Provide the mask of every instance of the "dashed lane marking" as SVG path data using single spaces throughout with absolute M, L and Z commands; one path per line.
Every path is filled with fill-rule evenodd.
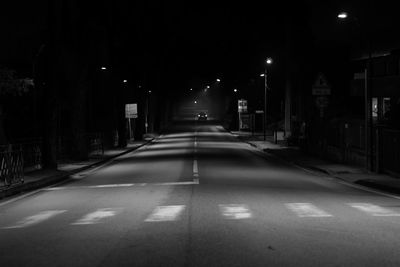
M 171 206 L 159 206 L 149 215 L 145 221 L 146 222 L 155 222 L 170 221 L 174 221 L 178 220 L 182 212 L 184 211 L 185 207 L 184 205 L 173 205 Z
M 121 211 L 121 209 L 119 208 L 102 208 L 104 209 L 99 209 L 94 212 L 90 213 L 86 215 L 82 218 L 71 224 L 74 225 L 89 225 L 96 224 L 100 223 L 100 221 L 106 218 L 115 216 L 117 213 Z
M 225 218 L 232 220 L 247 219 L 252 217 L 252 215 L 247 205 L 241 204 L 220 204 L 219 207 L 222 214 Z
M 34 225 L 49 219 L 55 216 L 65 212 L 67 210 L 46 210 L 48 211 L 43 211 L 35 215 L 30 216 L 25 218 L 20 221 L 19 221 L 14 225 L 2 228 L 4 229 L 8 229 L 23 228 Z
M 328 213 L 323 210 L 318 208 L 312 204 L 310 203 L 286 203 L 285 206 L 295 213 L 296 213 L 298 217 L 332 217 L 332 215 Z
M 381 207 L 377 205 L 366 203 L 349 203 L 348 205 L 350 206 L 366 213 L 373 216 L 400 216 L 400 213 L 392 211 L 392 210 L 385 208 Z
M 194 160 L 193 161 L 193 175 L 194 177 L 198 177 L 199 176 L 198 171 L 198 163 L 196 159 Z

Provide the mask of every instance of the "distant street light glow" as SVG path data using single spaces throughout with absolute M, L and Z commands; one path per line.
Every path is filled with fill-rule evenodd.
M 107 68 L 103 66 L 102 68 L 101 66 L 101 70 L 107 70 Z
M 345 19 L 349 16 L 348 15 L 346 12 L 343 12 L 339 13 L 337 17 L 340 19 Z
M 197 104 L 197 101 L 195 99 L 194 104 Z
M 273 62 L 272 58 L 267 58 L 266 63 L 268 64 L 272 64 Z
M 123 83 L 127 83 L 128 82 L 125 78 L 125 80 L 123 80 Z
M 190 87 L 190 91 L 193 91 L 192 87 L 191 89 Z
M 266 75 L 264 74 L 260 74 L 260 77 L 264 77 Z
M 211 88 L 209 87 L 211 86 L 206 86 L 207 89 Z
M 220 79 L 216 79 L 217 83 L 218 82 L 222 81 Z
M 238 90 L 236 89 L 232 90 L 236 93 Z
M 150 89 L 148 92 L 149 94 L 153 92 L 151 91 Z

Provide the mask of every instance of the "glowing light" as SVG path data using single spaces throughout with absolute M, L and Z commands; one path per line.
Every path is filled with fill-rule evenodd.
M 232 90 L 236 93 L 238 90 L 236 89 Z
M 272 58 L 267 58 L 266 61 L 267 64 L 272 64 L 273 62 Z
M 107 70 L 107 69 L 104 65 L 103 67 L 102 65 L 101 70 Z
M 220 79 L 216 79 L 217 83 L 218 82 L 222 81 Z
M 125 80 L 123 80 L 123 83 L 127 83 L 128 82 L 125 78 Z
M 343 12 L 339 13 L 337 17 L 340 19 L 345 19 L 349 16 L 348 15 L 346 12 Z

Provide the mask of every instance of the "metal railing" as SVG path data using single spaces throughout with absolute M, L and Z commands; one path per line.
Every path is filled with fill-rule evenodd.
M 24 179 L 23 180 L 24 174 L 24 163 L 22 147 L 20 146 L 14 147 L 10 145 L 10 146 L 0 148 L 1 149 L 0 154 L 0 187 L 9 186 L 16 183 L 23 183 Z

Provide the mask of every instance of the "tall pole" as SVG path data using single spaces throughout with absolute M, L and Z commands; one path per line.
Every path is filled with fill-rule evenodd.
M 264 77 L 264 112 L 263 129 L 264 141 L 266 140 L 266 136 L 267 118 L 267 114 L 266 110 L 267 106 L 266 107 L 267 103 L 267 66 L 265 66 Z

